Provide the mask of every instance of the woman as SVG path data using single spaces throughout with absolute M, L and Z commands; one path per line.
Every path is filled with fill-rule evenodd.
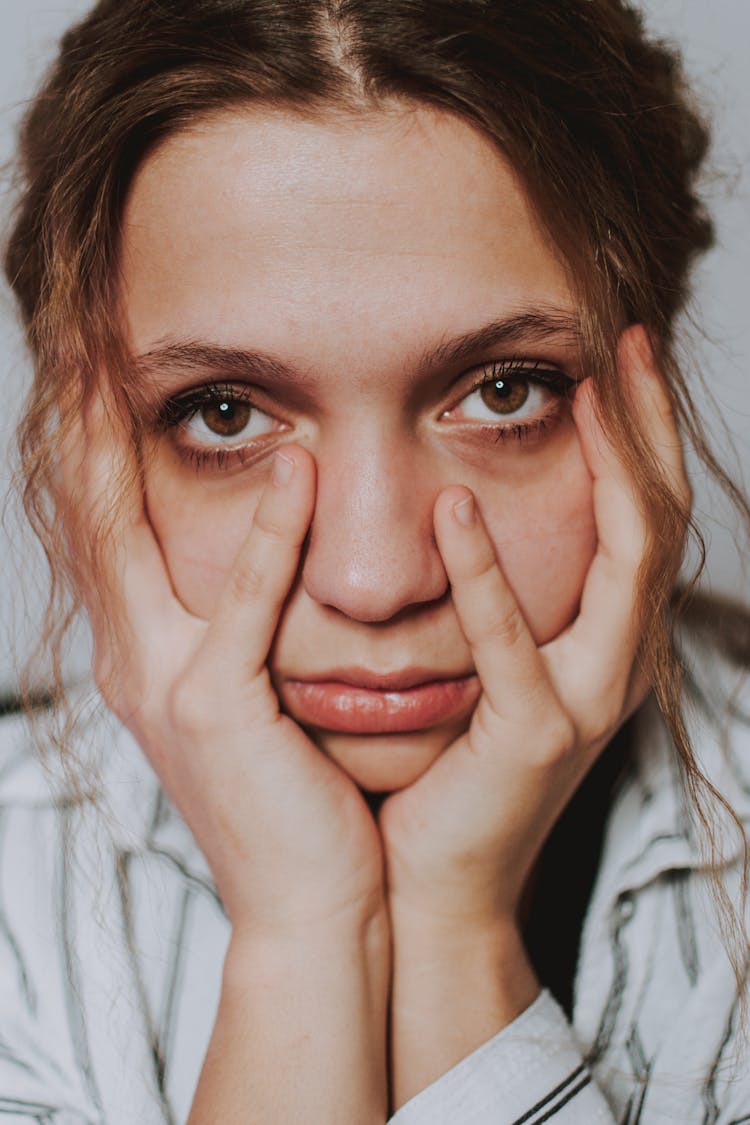
M 724 759 L 719 716 L 683 719 L 675 587 L 690 510 L 680 431 L 710 459 L 673 356 L 673 322 L 687 295 L 689 262 L 710 243 L 710 225 L 692 189 L 706 143 L 671 54 L 644 37 L 637 14 L 619 1 L 366 3 L 103 0 L 64 40 L 58 62 L 28 115 L 21 142 L 26 181 L 6 260 L 36 359 L 36 385 L 22 435 L 28 509 L 54 566 L 86 606 L 95 639 L 95 679 L 112 715 L 79 720 L 72 769 L 80 791 L 101 761 L 102 813 L 41 778 L 15 722 L 6 733 L 1 1110 L 16 1121 L 363 1122 L 739 1122 L 750 1115 L 750 1076 L 742 1044 L 747 731 L 735 717 Z M 688 628 L 701 694 L 717 700 L 734 690 L 732 669 Z

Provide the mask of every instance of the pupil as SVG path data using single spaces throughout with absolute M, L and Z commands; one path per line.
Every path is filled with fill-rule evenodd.
M 228 400 L 224 400 L 201 408 L 201 415 L 207 427 L 216 434 L 225 437 L 233 437 L 241 433 L 247 425 L 250 417 L 251 409 L 250 404 Z
M 485 384 L 481 391 L 481 398 L 487 406 L 499 414 L 509 414 L 514 413 L 523 406 L 529 397 L 530 387 L 528 381 L 519 380 L 511 382 L 504 380 L 499 380 Z

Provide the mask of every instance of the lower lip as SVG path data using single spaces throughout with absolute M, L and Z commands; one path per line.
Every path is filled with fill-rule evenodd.
M 303 723 L 329 731 L 355 734 L 408 733 L 443 724 L 467 714 L 479 697 L 479 684 L 476 675 L 459 679 L 431 681 L 406 690 L 373 690 L 333 681 L 311 681 L 286 680 L 280 694 L 294 718 Z

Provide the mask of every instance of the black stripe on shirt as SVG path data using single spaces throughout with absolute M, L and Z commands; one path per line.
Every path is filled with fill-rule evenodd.
M 63 962 L 63 983 L 66 1013 L 73 1051 L 79 1073 L 85 1080 L 86 1088 L 100 1116 L 104 1119 L 103 1101 L 97 1083 L 91 1058 L 85 1012 L 81 999 L 83 991 L 79 977 L 80 964 L 76 951 L 76 934 L 77 916 L 74 890 L 75 884 L 73 850 L 72 842 L 75 831 L 76 806 L 64 803 L 60 808 L 60 849 L 58 875 L 57 903 L 59 932 L 62 939 L 62 947 L 58 950 Z
M 707 1079 L 703 1089 L 703 1101 L 705 1109 L 704 1118 L 705 1125 L 712 1125 L 718 1119 L 720 1108 L 718 1104 L 716 1086 L 725 1053 L 728 1049 L 735 1035 L 735 1022 L 738 1012 L 741 997 L 737 996 L 735 1000 L 726 1023 L 718 1051 L 711 1065 Z
M 0 1114 L 12 1114 L 17 1115 L 21 1112 L 37 1117 L 43 1117 L 60 1111 L 48 1105 L 13 1098 L 6 1096 L 0 1096 Z
M 590 1084 L 591 1080 L 591 1075 L 587 1073 L 573 1089 L 569 1090 L 565 1095 L 542 1116 L 534 1118 L 530 1125 L 540 1125 L 549 1120 L 568 1104 L 574 1097 Z
M 643 1112 L 652 1065 L 647 1059 L 637 1026 L 633 1024 L 625 1046 L 637 1085 L 628 1103 L 627 1112 L 622 1125 L 640 1125 Z
M 214 885 L 205 878 L 198 874 L 191 871 L 180 858 L 171 852 L 162 848 L 150 846 L 147 855 L 162 858 L 177 869 L 188 884 L 205 892 L 219 907 L 226 918 L 226 911 Z
M 4 938 L 16 966 L 16 977 L 20 985 L 28 1011 L 34 1017 L 37 1012 L 37 996 L 30 979 L 22 953 L 21 948 L 11 929 L 4 907 L 4 902 L 0 900 L 0 938 Z M 6 810 L 0 810 L 0 848 L 5 831 L 7 814 Z
M 537 1125 L 537 1122 L 545 1121 L 551 1114 L 540 1118 L 535 1115 L 547 1108 L 554 1099 L 568 1091 L 571 1085 L 582 1076 L 586 1076 L 582 1086 L 575 1089 L 570 1095 L 571 1097 L 590 1081 L 590 1075 L 585 1065 L 581 1064 L 561 1083 L 527 1111 L 524 1115 L 516 1120 L 512 1125 Z M 557 1106 L 552 1110 L 553 1114 L 561 1106 Z M 569 1100 L 568 1096 L 565 1101 Z
M 141 970 L 135 937 L 134 913 L 132 907 L 131 865 L 135 857 L 130 851 L 119 851 L 116 857 L 116 876 L 119 892 L 123 932 L 130 956 L 139 1001 L 141 1017 L 148 1041 L 152 1059 L 161 1108 L 169 1125 L 174 1125 L 175 1120 L 165 1089 L 165 1062 L 148 999 L 147 991 Z
M 691 987 L 695 987 L 698 979 L 700 967 L 695 919 L 692 908 L 687 872 L 681 871 L 673 874 L 671 878 L 674 899 L 673 903 L 676 917 L 676 927 L 680 952 L 687 976 Z
M 171 945 L 175 952 L 170 962 L 168 981 L 163 1008 L 159 1018 L 157 1033 L 161 1056 L 164 1061 L 161 1080 L 166 1097 L 166 1072 L 168 1060 L 174 1054 L 174 1038 L 176 1033 L 178 1001 L 182 991 L 181 985 L 185 969 L 185 961 L 188 944 L 185 938 L 189 926 L 191 913 L 195 900 L 195 889 L 189 886 L 183 889 L 181 905 L 177 920 L 176 930 L 172 938 Z
M 623 931 L 630 917 L 621 907 L 630 897 L 622 894 L 610 935 L 612 956 L 614 967 L 613 979 L 603 1011 L 595 1040 L 586 1060 L 590 1066 L 601 1058 L 609 1047 L 623 1002 L 629 969 L 629 963 L 623 935 Z

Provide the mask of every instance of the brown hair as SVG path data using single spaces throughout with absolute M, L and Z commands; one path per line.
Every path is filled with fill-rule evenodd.
M 262 0 L 103 0 L 63 38 L 59 56 L 23 124 L 20 151 L 24 185 L 7 251 L 6 272 L 19 301 L 35 365 L 35 381 L 20 437 L 26 509 L 50 559 L 53 587 L 46 640 L 54 654 L 70 615 L 60 612 L 62 595 L 76 595 L 55 518 L 52 475 L 67 420 L 103 367 L 114 371 L 123 348 L 116 303 L 118 233 L 124 198 L 136 168 L 161 140 L 213 111 L 249 102 L 309 114 L 362 111 L 394 100 L 426 104 L 460 116 L 490 137 L 512 162 L 569 272 L 584 311 L 586 346 L 602 418 L 637 482 L 653 535 L 639 579 L 646 623 L 640 655 L 669 726 L 696 809 L 710 835 L 707 798 L 717 796 L 696 765 L 682 717 L 680 662 L 674 645 L 676 550 L 684 535 L 686 514 L 638 431 L 616 375 L 615 348 L 623 322 L 645 324 L 683 433 L 749 521 L 749 507 L 712 456 L 674 354 L 674 320 L 687 301 L 690 265 L 712 242 L 712 226 L 694 187 L 708 146 L 707 130 L 689 98 L 676 53 L 645 35 L 640 14 L 621 0 Z

